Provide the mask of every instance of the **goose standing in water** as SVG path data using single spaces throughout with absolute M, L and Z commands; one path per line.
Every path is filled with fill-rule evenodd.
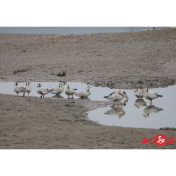
M 24 98 L 26 92 L 28 93 L 28 97 L 30 92 L 31 92 L 32 88 L 30 86 L 31 83 L 29 82 L 27 82 L 25 88 L 24 86 L 23 95 Z
M 44 95 L 48 94 L 49 92 L 50 94 L 50 90 L 44 87 L 43 86 L 42 88 L 40 83 L 38 84 L 37 85 L 37 90 L 36 88 L 37 93 L 41 95 L 40 99 L 41 97 L 42 99 L 42 95 L 44 99 Z
M 61 94 L 64 90 L 65 89 L 61 86 L 65 86 L 63 84 L 59 84 L 59 87 L 52 88 L 50 91 L 51 94 L 56 94 L 57 95 Z
M 143 88 L 142 90 L 144 93 L 143 94 L 146 99 L 150 100 L 150 105 L 152 105 L 152 100 L 153 100 L 159 97 L 163 97 L 163 96 L 153 92 L 154 91 L 148 91 L 148 88 L 144 87 L 146 88 Z
M 68 99 L 71 94 L 73 99 L 73 95 L 77 89 L 73 88 L 70 88 L 70 86 L 68 84 L 67 87 L 65 91 L 65 94 L 68 95 Z
M 91 93 L 89 89 L 93 87 L 88 86 L 85 91 L 81 91 L 77 92 L 76 90 L 75 95 L 81 98 L 88 98 L 88 97 Z
M 135 96 L 139 99 L 139 98 L 143 98 L 143 91 L 139 88 L 135 89 L 134 92 Z
M 125 94 L 127 93 L 121 90 L 117 90 L 113 92 L 107 96 L 103 97 L 103 98 L 107 98 L 109 100 L 113 101 L 113 105 L 114 107 L 114 102 L 117 101 L 118 105 L 119 108 L 119 103 L 124 97 L 128 99 L 128 96 Z
M 24 88 L 23 86 L 19 85 L 18 86 L 18 82 L 15 82 L 14 85 L 14 90 L 17 94 L 17 97 L 19 93 L 22 92 L 23 92 Z

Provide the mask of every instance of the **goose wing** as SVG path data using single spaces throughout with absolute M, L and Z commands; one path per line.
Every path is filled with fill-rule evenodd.
M 21 92 L 25 90 L 25 88 L 24 87 L 19 85 L 20 86 L 15 86 L 14 89 L 14 91 Z
M 103 97 L 106 98 L 110 97 L 116 94 L 118 94 L 119 89 L 118 89 L 114 91 L 107 96 Z
M 50 92 L 54 94 L 57 94 L 59 91 L 59 87 L 55 87 L 55 88 L 50 89 Z
M 23 89 L 24 92 L 31 92 L 32 88 L 29 86 L 25 86 Z
M 80 92 L 76 91 L 75 92 L 74 94 L 79 97 L 86 95 L 87 95 L 87 92 L 85 91 L 78 91 Z
M 44 94 L 46 94 L 50 92 L 50 90 L 44 87 L 41 87 L 39 91 L 43 93 Z

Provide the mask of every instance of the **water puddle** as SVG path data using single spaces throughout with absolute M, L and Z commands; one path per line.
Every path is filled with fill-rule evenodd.
M 144 30 L 151 29 L 153 26 L 149 27 L 0 27 L 0 33 L 12 33 L 29 34 L 78 34 L 95 33 L 101 33 L 110 32 L 108 33 L 117 32 L 136 32 Z M 163 29 L 168 27 L 155 27 L 155 29 Z
M 176 128 L 176 115 L 175 111 L 176 97 L 175 89 L 176 91 L 176 85 L 172 86 L 165 88 L 161 88 L 149 89 L 162 95 L 164 97 L 153 100 L 153 104 L 151 107 L 149 100 L 144 99 L 137 99 L 134 94 L 134 90 L 125 90 L 129 98 L 128 100 L 123 99 L 119 108 L 117 108 L 117 103 L 114 109 L 112 106 L 96 109 L 92 111 L 88 112 L 88 118 L 93 121 L 95 121 L 103 125 L 114 126 L 128 127 L 141 128 L 147 128 L 158 129 L 162 127 L 172 127 Z M 106 95 L 110 94 L 113 90 L 106 87 L 96 87 L 89 85 L 93 88 L 90 88 L 91 94 L 88 98 L 82 100 L 101 101 L 110 101 L 103 98 Z M 13 90 L 14 86 L 14 82 L 0 82 L 0 94 L 8 94 L 17 95 Z M 79 91 L 86 89 L 88 85 L 84 83 L 76 82 L 66 82 L 64 86 L 64 90 L 68 84 L 71 88 L 75 88 Z M 59 82 L 42 82 L 42 87 L 45 87 L 49 89 L 59 86 Z M 32 90 L 29 96 L 41 97 L 36 91 L 37 82 L 31 82 L 31 86 Z M 46 98 L 63 98 L 68 99 L 68 96 L 66 95 L 64 91 L 61 95 L 57 96 L 50 94 L 45 95 Z M 18 84 L 24 86 L 25 86 L 25 82 Z M 78 99 L 79 97 L 74 96 L 74 99 Z M 22 96 L 22 93 L 19 95 Z
M 150 102 L 144 98 L 142 99 L 137 99 L 134 95 L 134 90 L 125 90 L 129 98 L 129 100 L 125 102 L 122 100 L 124 103 L 118 109 L 116 104 L 115 108 L 108 106 L 110 107 L 100 108 L 89 112 L 88 117 L 90 120 L 95 121 L 103 125 L 114 126 L 128 127 L 141 128 L 145 128 L 158 129 L 162 127 L 176 127 L 176 112 L 175 108 L 176 102 L 176 95 L 175 91 L 176 89 L 176 85 L 165 88 L 160 88 L 150 89 L 150 91 L 153 91 L 164 96 L 164 97 L 153 100 L 152 106 L 150 106 Z

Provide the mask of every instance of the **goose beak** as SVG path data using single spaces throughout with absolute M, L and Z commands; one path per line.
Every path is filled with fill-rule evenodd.
M 143 115 L 146 119 L 147 116 L 143 114 Z
M 91 88 L 93 88 L 89 86 L 89 90 Z
M 138 90 L 136 89 L 133 91 L 136 92 Z
M 31 84 L 29 81 L 28 84 Z
M 129 99 L 127 95 L 126 94 L 125 98 Z
M 136 104 L 135 106 L 139 109 L 139 108 Z
M 121 96 L 122 93 L 119 91 L 118 92 Z
M 129 98 L 125 100 L 125 102 L 129 102 L 128 101 Z

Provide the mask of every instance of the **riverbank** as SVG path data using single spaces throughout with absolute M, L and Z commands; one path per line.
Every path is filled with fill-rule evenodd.
M 160 87 L 164 87 L 176 84 L 176 66 L 175 62 L 176 48 L 176 29 L 169 29 L 145 31 L 132 33 L 112 33 L 96 34 L 74 35 L 35 35 L 13 34 L 0 34 L 0 58 L 1 62 L 0 69 L 0 81 L 30 81 L 35 82 L 50 81 L 55 82 L 62 81 L 76 81 L 88 83 L 95 86 L 107 86 L 114 89 L 120 88 L 129 89 L 146 86 L 149 88 Z M 0 148 L 78 148 L 137 148 L 176 148 L 175 144 L 168 144 L 161 146 L 151 143 L 141 144 L 143 137 L 147 136 L 149 138 L 158 134 L 166 134 L 167 137 L 176 137 L 174 130 L 164 130 L 142 129 L 103 126 L 92 122 L 88 120 L 86 112 L 92 109 L 107 106 L 107 102 L 96 102 L 76 100 L 61 100 L 41 99 L 33 97 L 20 97 L 0 94 L 0 101 L 1 108 L 0 117 L 1 121 L 0 126 Z M 64 71 L 66 76 L 57 76 Z

